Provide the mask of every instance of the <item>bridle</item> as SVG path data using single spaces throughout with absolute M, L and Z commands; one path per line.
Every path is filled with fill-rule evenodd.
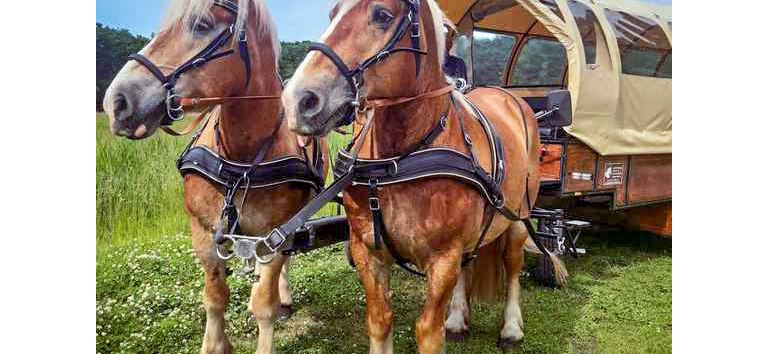
M 364 83 L 363 75 L 366 70 L 382 61 L 394 53 L 401 52 L 409 52 L 414 54 L 417 78 L 421 68 L 421 55 L 429 54 L 420 48 L 420 27 L 419 18 L 420 0 L 402 0 L 408 7 L 408 11 L 400 20 L 394 34 L 381 50 L 361 63 L 353 69 L 349 68 L 335 51 L 326 44 L 319 42 L 313 43 L 309 46 L 308 51 L 319 51 L 331 60 L 348 83 L 355 97 L 352 105 L 359 111 L 364 109 L 361 94 Z M 336 127 L 351 124 L 354 120 L 354 112 L 350 109 Z M 410 26 L 411 47 L 395 47 L 408 31 Z
M 215 38 L 203 49 L 190 59 L 182 64 L 168 75 L 164 75 L 157 65 L 141 54 L 137 53 L 129 55 L 129 60 L 135 60 L 151 72 L 162 84 L 166 92 L 166 113 L 161 124 L 166 127 L 174 122 L 183 119 L 184 115 L 185 100 L 175 92 L 175 86 L 178 79 L 185 73 L 200 67 L 209 62 L 229 55 L 234 53 L 234 49 L 219 52 L 219 50 L 235 36 L 234 30 L 238 12 L 238 7 L 229 1 L 217 0 L 214 5 L 219 6 L 233 14 L 234 18 L 228 27 Z M 249 85 L 251 74 L 251 64 L 246 32 L 243 28 L 237 35 L 238 50 L 246 71 L 245 88 Z M 243 96 L 246 97 L 264 99 L 276 99 L 280 96 Z M 233 97 L 232 100 L 243 99 L 242 97 Z

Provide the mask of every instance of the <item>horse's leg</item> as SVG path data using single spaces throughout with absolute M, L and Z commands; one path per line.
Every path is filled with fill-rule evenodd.
M 445 328 L 445 321 L 448 302 L 451 298 L 451 293 L 454 288 L 461 273 L 461 249 L 457 248 L 434 259 L 427 267 L 427 280 L 426 301 L 421 315 L 416 324 L 416 338 L 420 354 L 440 353 L 444 350 Z
M 274 324 L 280 299 L 279 290 L 279 281 L 282 269 L 287 257 L 283 255 L 277 255 L 270 263 L 261 265 L 259 282 L 252 287 L 250 302 L 253 315 L 257 320 L 259 331 L 257 349 L 256 353 L 261 354 L 269 354 L 274 352 Z
M 500 333 L 500 337 L 498 341 L 498 346 L 505 351 L 514 349 L 523 341 L 523 320 L 520 307 L 520 288 L 519 277 L 524 264 L 524 244 L 527 237 L 527 230 L 521 222 L 516 222 L 505 232 L 508 239 L 507 245 L 504 254 L 504 261 L 508 279 L 507 298 L 504 313 L 504 325 Z
M 288 277 L 288 272 L 291 259 L 287 258 L 282 267 L 279 278 L 279 291 L 280 303 L 277 314 L 278 320 L 286 319 L 290 317 L 293 311 L 293 301 L 292 294 Z
M 366 295 L 366 305 L 367 323 L 369 335 L 369 354 L 393 354 L 393 342 L 392 329 L 393 315 L 390 302 L 389 280 L 390 264 L 386 263 L 380 258 L 370 252 L 369 248 L 359 238 L 351 237 L 350 244 L 350 250 Z
M 192 234 L 193 247 L 204 269 L 204 279 L 203 302 L 206 313 L 206 327 L 201 350 L 203 354 L 215 353 L 219 354 L 232 353 L 233 349 L 225 333 L 225 325 L 224 314 L 228 305 L 229 297 L 229 288 L 226 282 L 226 268 L 224 262 L 217 257 L 210 233 L 204 229 L 196 218 L 192 217 L 190 221 Z
M 462 269 L 457 282 L 453 290 L 453 293 L 449 307 L 448 318 L 446 321 L 446 336 L 448 340 L 457 341 L 463 341 L 465 336 L 469 329 L 470 310 L 468 303 L 468 298 L 466 284 L 466 271 Z

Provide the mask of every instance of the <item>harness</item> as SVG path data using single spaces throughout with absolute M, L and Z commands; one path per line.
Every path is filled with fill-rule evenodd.
M 226 260 L 232 258 L 235 254 L 224 249 L 223 245 L 229 242 L 235 245 L 237 250 L 249 249 L 243 242 L 254 242 L 251 236 L 239 235 L 239 224 L 240 216 L 243 212 L 248 193 L 251 189 L 260 189 L 288 183 L 300 183 L 318 192 L 324 187 L 324 164 L 319 139 L 315 137 L 312 142 L 314 149 L 310 158 L 306 147 L 302 147 L 304 157 L 294 156 L 284 156 L 269 160 L 264 159 L 274 143 L 274 136 L 282 123 L 278 123 L 277 128 L 259 148 L 255 158 L 248 164 L 227 159 L 205 146 L 193 146 L 207 125 L 207 121 L 190 142 L 177 160 L 177 168 L 182 176 L 192 173 L 200 175 L 221 188 L 224 199 L 219 225 L 213 235 L 217 253 L 220 258 Z M 245 273 L 251 271 L 253 260 L 264 261 L 256 253 L 249 255 L 237 254 L 246 261 Z M 223 149 L 217 121 L 214 128 L 217 145 Z M 244 191 L 239 205 L 235 199 L 237 191 Z
M 475 117 L 481 124 L 488 140 L 492 156 L 492 169 L 487 173 L 480 165 L 474 145 L 466 129 L 464 114 L 450 94 L 454 87 L 448 86 L 416 96 L 393 99 L 366 99 L 360 95 L 363 84 L 363 72 L 396 51 L 412 52 L 416 56 L 417 76 L 420 64 L 419 56 L 427 53 L 419 49 L 418 0 L 403 0 L 409 7 L 409 11 L 400 21 L 396 32 L 379 53 L 362 62 L 359 66 L 351 70 L 331 48 L 322 43 L 313 43 L 309 49 L 319 51 L 328 57 L 346 79 L 355 94 L 355 115 L 367 117 L 357 136 L 346 149 L 339 152 L 334 169 L 335 181 L 286 222 L 266 235 L 253 238 L 256 257 L 260 262 L 269 262 L 272 258 L 266 256 L 291 249 L 294 233 L 301 228 L 310 217 L 347 187 L 356 185 L 369 188 L 369 206 L 373 222 L 374 243 L 376 248 L 386 247 L 399 266 L 414 274 L 425 275 L 412 267 L 412 263 L 398 254 L 387 234 L 382 215 L 379 187 L 428 178 L 447 178 L 462 181 L 478 190 L 485 198 L 487 202 L 484 212 L 484 225 L 475 247 L 461 262 L 464 267 L 475 258 L 491 224 L 494 214 L 486 211 L 495 210 L 510 220 L 523 222 L 536 245 L 546 256 L 550 253 L 541 243 L 529 219 L 521 219 L 518 214 L 506 206 L 502 186 L 505 168 L 502 144 L 492 124 L 479 109 L 469 102 Z M 371 128 L 374 117 L 374 109 L 402 104 L 418 100 L 440 97 L 446 94 L 450 95 L 452 105 L 456 111 L 464 144 L 470 155 L 445 147 L 431 147 L 432 143 L 447 129 L 448 112 L 442 113 L 435 125 L 419 142 L 396 157 L 381 159 L 367 159 L 357 158 L 360 148 Z M 412 48 L 395 48 L 396 43 L 401 40 L 409 23 L 412 27 Z M 340 123 L 346 125 L 354 121 L 354 117 L 348 117 Z M 527 208 L 531 208 L 530 201 L 526 196 Z M 526 142 L 527 150 L 531 142 Z
M 182 75 L 207 63 L 234 53 L 234 49 L 219 51 L 229 41 L 236 37 L 239 54 L 246 71 L 244 86 L 248 87 L 251 77 L 251 62 L 245 29 L 235 35 L 234 29 L 238 8 L 234 3 L 224 0 L 216 0 L 213 4 L 221 7 L 233 14 L 235 19 L 201 51 L 167 75 L 163 74 L 159 67 L 146 57 L 137 53 L 129 55 L 129 60 L 135 60 L 146 68 L 162 83 L 166 93 L 166 113 L 161 123 L 163 131 L 171 135 L 178 136 L 189 134 L 204 121 L 202 126 L 192 138 L 177 160 L 176 166 L 182 176 L 192 173 L 200 175 L 221 188 L 224 199 L 219 226 L 213 236 L 219 258 L 230 259 L 233 255 L 222 248 L 229 240 L 236 245 L 251 242 L 251 237 L 237 234 L 239 230 L 239 221 L 249 190 L 265 188 L 288 183 L 302 184 L 318 192 L 324 187 L 324 163 L 318 138 L 313 139 L 314 147 L 311 158 L 306 147 L 302 148 L 304 156 L 284 156 L 264 161 L 272 146 L 281 122 L 259 148 L 253 161 L 244 163 L 227 159 L 205 146 L 194 145 L 207 126 L 209 114 L 216 105 L 246 100 L 263 100 L 280 99 L 281 95 L 184 98 L 175 92 L 175 85 Z M 208 107 L 179 133 L 168 126 L 184 118 L 184 107 Z M 225 152 L 217 120 L 214 128 L 217 145 Z M 313 247 L 314 238 L 302 239 L 297 246 L 306 248 Z M 254 260 L 253 256 L 238 254 L 248 262 L 243 272 L 248 272 L 247 266 Z M 238 191 L 244 192 L 239 204 L 234 198 Z M 329 222 L 315 222 L 320 228 Z M 244 250 L 242 246 L 235 250 Z

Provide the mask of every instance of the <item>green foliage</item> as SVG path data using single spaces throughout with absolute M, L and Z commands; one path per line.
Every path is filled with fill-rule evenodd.
M 311 42 L 307 41 L 302 41 L 298 42 L 281 42 L 281 56 L 279 64 L 280 68 L 279 67 L 280 74 L 283 79 L 287 79 L 291 77 L 299 65 L 306 55 Z
M 516 37 L 498 34 L 488 35 L 474 38 L 474 85 L 503 85 L 503 77 L 511 51 L 517 42 Z M 485 36 L 492 36 L 491 38 Z
M 515 66 L 510 84 L 519 86 L 548 85 L 561 85 L 567 61 L 565 49 L 559 42 L 530 37 L 521 49 Z M 501 85 L 505 83 L 504 77 L 512 52 L 517 42 L 516 37 L 507 35 L 476 31 L 482 33 L 474 37 L 474 85 Z
M 139 35 L 134 35 L 125 29 L 116 29 L 97 23 L 96 26 L 96 103 L 97 111 L 100 111 L 104 93 L 109 84 L 120 69 L 127 60 L 128 56 L 132 53 L 137 52 L 147 44 L 149 39 Z

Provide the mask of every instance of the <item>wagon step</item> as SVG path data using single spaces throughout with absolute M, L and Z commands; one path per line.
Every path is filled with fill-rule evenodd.
M 577 248 L 576 243 L 583 230 L 591 227 L 591 223 L 586 221 L 578 220 L 570 220 L 566 219 L 563 209 L 555 209 L 551 210 L 538 208 L 534 208 L 531 212 L 531 217 L 538 220 L 537 235 L 545 238 L 544 242 L 552 252 L 559 255 L 564 254 L 571 254 L 574 258 L 580 255 L 586 254 L 585 248 Z

